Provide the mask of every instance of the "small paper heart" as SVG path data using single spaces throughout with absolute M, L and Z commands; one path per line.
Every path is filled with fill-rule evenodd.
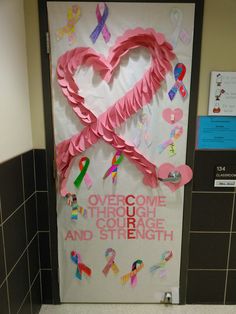
M 163 110 L 162 114 L 163 118 L 167 123 L 172 124 L 173 124 L 181 120 L 183 116 L 183 112 L 182 109 L 178 108 L 177 108 L 173 110 L 170 108 L 165 108 L 167 109 Z
M 161 182 L 164 184 L 169 187 L 172 192 L 176 191 L 178 189 L 186 184 L 190 181 L 191 181 L 193 174 L 192 170 L 189 166 L 185 165 L 181 165 L 177 167 L 169 163 L 163 163 L 158 169 L 158 178 L 163 179 L 169 178 L 168 177 L 170 172 L 176 171 L 180 173 L 181 174 L 181 178 L 180 182 L 176 183 L 166 182 Z

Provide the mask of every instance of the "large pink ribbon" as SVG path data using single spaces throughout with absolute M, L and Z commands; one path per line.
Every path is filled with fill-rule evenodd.
M 166 42 L 163 34 L 158 33 L 152 29 L 145 29 L 138 28 L 133 30 L 128 30 L 124 35 L 117 39 L 115 46 L 111 49 L 107 60 L 101 55 L 97 53 L 91 48 L 76 48 L 68 51 L 59 58 L 57 68 L 58 82 L 68 102 L 85 127 L 81 132 L 58 144 L 56 148 L 57 157 L 56 158 L 58 171 L 60 176 L 61 192 L 62 196 L 66 195 L 66 182 L 74 157 L 80 154 L 93 145 L 100 139 L 113 146 L 116 150 L 120 150 L 144 174 L 143 183 L 151 187 L 156 187 L 158 183 L 158 179 L 156 171 L 156 166 L 137 151 L 133 144 L 129 144 L 121 137 L 115 133 L 115 129 L 118 127 L 132 115 L 137 112 L 145 105 L 151 102 L 152 98 L 160 87 L 166 75 L 172 68 L 170 62 L 175 56 L 172 50 L 172 46 Z M 94 70 L 98 71 L 103 79 L 109 82 L 122 57 L 132 49 L 145 46 L 149 51 L 152 60 L 150 68 L 146 71 L 142 79 L 135 84 L 134 88 L 128 91 L 127 94 L 117 101 L 108 110 L 97 117 L 86 107 L 84 98 L 79 93 L 79 89 L 73 76 L 80 65 L 93 66 Z

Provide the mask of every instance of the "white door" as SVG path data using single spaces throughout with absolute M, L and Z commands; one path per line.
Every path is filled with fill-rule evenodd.
M 137 3 L 56 2 L 47 2 L 51 52 L 51 78 L 54 124 L 58 177 L 58 195 L 57 199 L 60 294 L 61 302 L 113 302 L 158 303 L 163 301 L 165 292 L 171 292 L 173 303 L 179 303 L 179 292 L 184 185 L 191 181 L 192 171 L 186 164 L 186 146 L 189 110 L 195 4 Z

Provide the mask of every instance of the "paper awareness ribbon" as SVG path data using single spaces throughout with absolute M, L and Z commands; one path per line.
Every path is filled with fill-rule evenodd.
M 114 249 L 110 248 L 108 248 L 105 253 L 105 257 L 106 257 L 108 261 L 103 270 L 104 271 L 102 271 L 105 276 L 106 276 L 111 268 L 115 275 L 116 274 L 119 272 L 119 269 L 114 260 L 115 260 L 116 253 Z
M 78 5 L 73 5 L 73 6 L 68 8 L 67 15 L 67 24 L 63 27 L 59 29 L 58 30 L 56 34 L 57 41 L 58 40 L 63 39 L 64 35 L 68 35 L 69 44 L 73 44 L 74 43 L 76 38 L 75 35 L 75 25 L 78 21 L 80 16 L 80 9 Z
M 81 261 L 81 256 L 79 252 L 73 251 L 71 253 L 71 258 L 72 262 L 76 264 L 77 266 L 76 270 L 76 274 L 75 275 L 77 279 L 82 280 L 82 273 L 86 274 L 89 277 L 91 277 L 92 271 L 90 268 L 83 263 Z
M 166 251 L 161 255 L 161 259 L 159 263 L 155 265 L 154 265 L 150 268 L 150 272 L 152 273 L 158 269 L 164 268 L 166 264 L 173 256 L 173 255 L 172 251 Z
M 77 188 L 79 188 L 83 180 L 84 179 L 87 186 L 89 189 L 92 185 L 92 180 L 87 172 L 90 162 L 89 158 L 87 157 L 82 157 L 79 162 L 79 167 L 81 172 L 80 172 L 79 176 L 75 179 L 74 184 Z
M 183 133 L 183 127 L 181 126 L 176 126 L 171 130 L 170 134 L 170 138 L 166 141 L 159 145 L 158 148 L 159 153 L 162 153 L 169 145 L 171 150 L 173 148 L 175 153 L 175 142 Z
M 124 284 L 127 283 L 131 278 L 131 286 L 134 287 L 137 285 L 137 273 L 141 271 L 144 266 L 144 264 L 142 260 L 136 260 L 132 265 L 132 271 L 121 277 L 121 281 L 123 285 Z
M 121 163 L 124 157 L 120 151 L 117 151 L 113 157 L 112 161 L 112 165 L 106 172 L 103 177 L 103 179 L 107 178 L 111 173 L 112 175 L 112 180 L 113 184 L 116 184 L 117 180 L 117 175 L 118 167 Z
M 175 83 L 168 93 L 170 100 L 172 101 L 177 93 L 178 90 L 179 92 L 183 99 L 184 99 L 187 97 L 188 93 L 186 88 L 183 83 L 183 79 L 186 73 L 186 68 L 184 64 L 183 63 L 179 63 L 175 65 L 174 71 Z
M 146 113 L 141 113 L 140 117 L 139 115 L 139 120 L 137 124 L 137 128 L 138 128 L 136 137 L 135 137 L 133 142 L 134 144 L 137 148 L 141 145 L 142 139 L 142 137 L 147 147 L 149 147 L 150 146 L 152 142 L 150 133 L 149 132 L 149 118 Z
M 96 7 L 96 15 L 98 23 L 96 27 L 91 34 L 90 37 L 93 43 L 95 43 L 101 32 L 106 43 L 109 42 L 111 35 L 105 23 L 108 17 L 109 11 L 108 7 L 106 3 L 98 3 Z M 100 9 L 103 5 L 103 15 L 101 15 L 101 13 Z
M 170 40 L 174 48 L 175 46 L 176 48 L 178 40 L 180 37 L 180 39 L 185 45 L 189 44 L 191 39 L 189 34 L 186 30 L 182 28 L 183 17 L 183 13 L 180 9 L 176 8 L 173 8 L 170 13 L 170 18 L 172 25 L 174 25 L 175 28 L 174 31 L 171 36 Z
M 87 218 L 87 210 L 82 207 L 78 205 L 77 200 L 76 194 L 68 193 L 67 193 L 65 197 L 68 206 L 71 206 L 72 210 L 71 217 L 72 220 L 77 220 L 78 218 L 78 213 L 79 213 L 85 218 Z
M 136 165 L 137 169 L 143 173 L 143 183 L 153 188 L 158 185 L 157 169 L 155 164 L 151 162 L 134 147 L 134 145 L 128 143 L 120 136 L 116 133 L 116 129 L 130 117 L 152 101 L 154 96 L 161 86 L 166 74 L 171 70 L 171 61 L 175 56 L 172 50 L 172 46 L 166 41 L 164 36 L 152 29 L 144 29 L 139 28 L 125 32 L 122 36 L 118 38 L 114 46 L 109 51 L 108 59 L 106 59 L 91 48 L 83 47 L 73 49 L 66 52 L 59 58 L 57 66 L 57 79 L 63 93 L 72 109 L 85 127 L 81 132 L 57 144 L 56 151 L 56 158 L 57 166 L 60 182 L 60 190 L 62 197 L 67 194 L 66 184 L 74 158 L 82 153 L 95 144 L 101 139 L 113 147 L 117 151 L 121 151 L 124 156 Z M 121 58 L 131 50 L 138 47 L 146 47 L 151 55 L 151 64 L 149 69 L 145 73 L 142 79 L 135 84 L 133 88 L 128 93 L 118 100 L 99 116 L 95 116 L 91 110 L 86 105 L 85 100 L 80 94 L 79 88 L 74 78 L 74 74 L 80 66 L 93 66 L 94 70 L 100 72 L 101 78 L 109 82 L 114 72 L 120 64 Z

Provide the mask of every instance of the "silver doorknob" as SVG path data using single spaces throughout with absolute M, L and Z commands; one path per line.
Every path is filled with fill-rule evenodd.
M 181 173 L 177 171 L 171 171 L 168 175 L 168 177 L 166 178 L 159 178 L 160 181 L 165 182 L 170 182 L 176 184 L 180 182 L 181 180 Z

